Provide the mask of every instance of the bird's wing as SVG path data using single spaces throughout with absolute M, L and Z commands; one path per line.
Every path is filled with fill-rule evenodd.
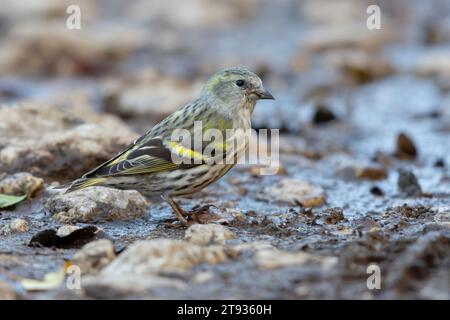
M 184 147 L 176 142 L 164 140 L 162 137 L 154 137 L 150 139 L 142 139 L 146 136 L 143 136 L 117 156 L 84 175 L 82 178 L 89 178 L 113 176 L 118 176 L 140 174 L 147 174 L 165 171 L 169 171 L 181 168 L 191 167 L 202 163 L 202 161 L 192 161 L 195 160 L 202 160 L 202 154 Z M 175 153 L 184 160 L 182 163 L 176 163 L 173 161 Z

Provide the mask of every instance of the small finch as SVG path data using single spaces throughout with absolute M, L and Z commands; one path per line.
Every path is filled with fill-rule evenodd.
M 114 157 L 73 182 L 66 192 L 72 191 L 92 186 L 103 186 L 121 189 L 133 189 L 150 198 L 159 196 L 171 206 L 181 224 L 187 225 L 186 214 L 178 204 L 174 201 L 173 197 L 193 194 L 221 178 L 234 166 L 239 152 L 248 148 L 248 139 L 239 148 L 229 148 L 228 139 L 224 143 L 214 140 L 215 152 L 205 153 L 209 141 L 200 141 L 200 151 L 192 147 L 192 139 L 203 139 L 203 134 L 200 138 L 195 128 L 198 123 L 202 130 L 215 129 L 225 136 L 229 129 L 246 131 L 251 128 L 251 115 L 258 99 L 274 99 L 272 95 L 265 89 L 260 78 L 254 73 L 244 68 L 234 67 L 218 71 L 208 80 L 201 93 L 200 97 L 168 116 Z M 176 130 L 190 135 L 190 138 L 182 141 L 173 138 Z M 225 151 L 227 159 L 231 158 L 235 161 L 207 161 L 223 157 L 222 151 Z

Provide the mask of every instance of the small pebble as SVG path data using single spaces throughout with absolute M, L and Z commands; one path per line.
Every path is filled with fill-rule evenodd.
M 418 197 L 422 195 L 422 190 L 417 178 L 412 171 L 402 170 L 403 169 L 399 170 L 398 185 L 399 191 L 404 194 L 404 195 L 413 197 L 416 196 Z
M 23 219 L 16 218 L 11 221 L 10 226 L 11 230 L 15 232 L 19 232 L 21 233 L 29 231 L 29 225 L 27 221 Z
M 403 133 L 400 133 L 397 138 L 396 149 L 395 155 L 398 159 L 403 160 L 409 160 L 414 159 L 417 157 L 418 153 L 417 148 L 415 144 L 411 138 L 407 135 Z
M 326 106 L 322 105 L 318 105 L 316 108 L 315 114 L 314 114 L 312 122 L 315 124 L 321 124 L 337 120 L 337 118 L 331 110 Z
M 439 159 L 434 163 L 434 167 L 439 168 L 444 168 L 446 165 L 444 160 L 443 159 Z
M 23 233 L 28 231 L 29 229 L 29 225 L 27 221 L 23 219 L 15 218 L 17 219 L 14 219 L 8 224 L 0 228 L 0 235 L 9 235 L 13 233 Z
M 371 194 L 375 195 L 376 196 L 384 196 L 384 193 L 382 189 L 377 186 L 373 186 L 370 190 Z

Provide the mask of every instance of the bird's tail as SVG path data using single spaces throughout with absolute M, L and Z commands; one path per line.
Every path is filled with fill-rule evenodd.
M 81 178 L 74 181 L 70 184 L 65 186 L 62 186 L 62 188 L 66 188 L 68 189 L 64 192 L 67 193 L 85 188 L 88 187 L 93 186 L 100 185 L 108 179 L 104 177 L 97 177 L 95 178 Z

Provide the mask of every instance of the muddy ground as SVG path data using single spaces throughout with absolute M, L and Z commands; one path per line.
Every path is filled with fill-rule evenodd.
M 382 30 L 367 30 L 365 1 L 267 1 L 165 1 L 101 2 L 79 1 L 84 19 L 81 31 L 65 29 L 65 1 L 28 6 L 12 1 L 0 15 L 0 193 L 15 195 L 28 194 L 28 199 L 12 207 L 0 209 L 0 299 L 99 299 L 103 298 L 250 299 L 450 299 L 450 45 L 450 1 L 380 1 Z M 197 95 L 209 74 L 222 67 L 243 64 L 259 73 L 277 100 L 258 103 L 253 118 L 254 128 L 280 129 L 280 168 L 276 175 L 264 176 L 255 165 L 238 165 L 219 182 L 192 197 L 181 199 L 181 205 L 195 214 L 188 229 L 179 225 L 167 204 L 147 202 L 140 194 L 93 187 L 72 195 L 60 195 L 52 187 L 70 181 L 107 159 L 162 118 Z M 69 263 L 81 268 L 81 289 L 73 288 Z M 381 289 L 370 289 L 372 271 L 370 265 L 380 269 Z

